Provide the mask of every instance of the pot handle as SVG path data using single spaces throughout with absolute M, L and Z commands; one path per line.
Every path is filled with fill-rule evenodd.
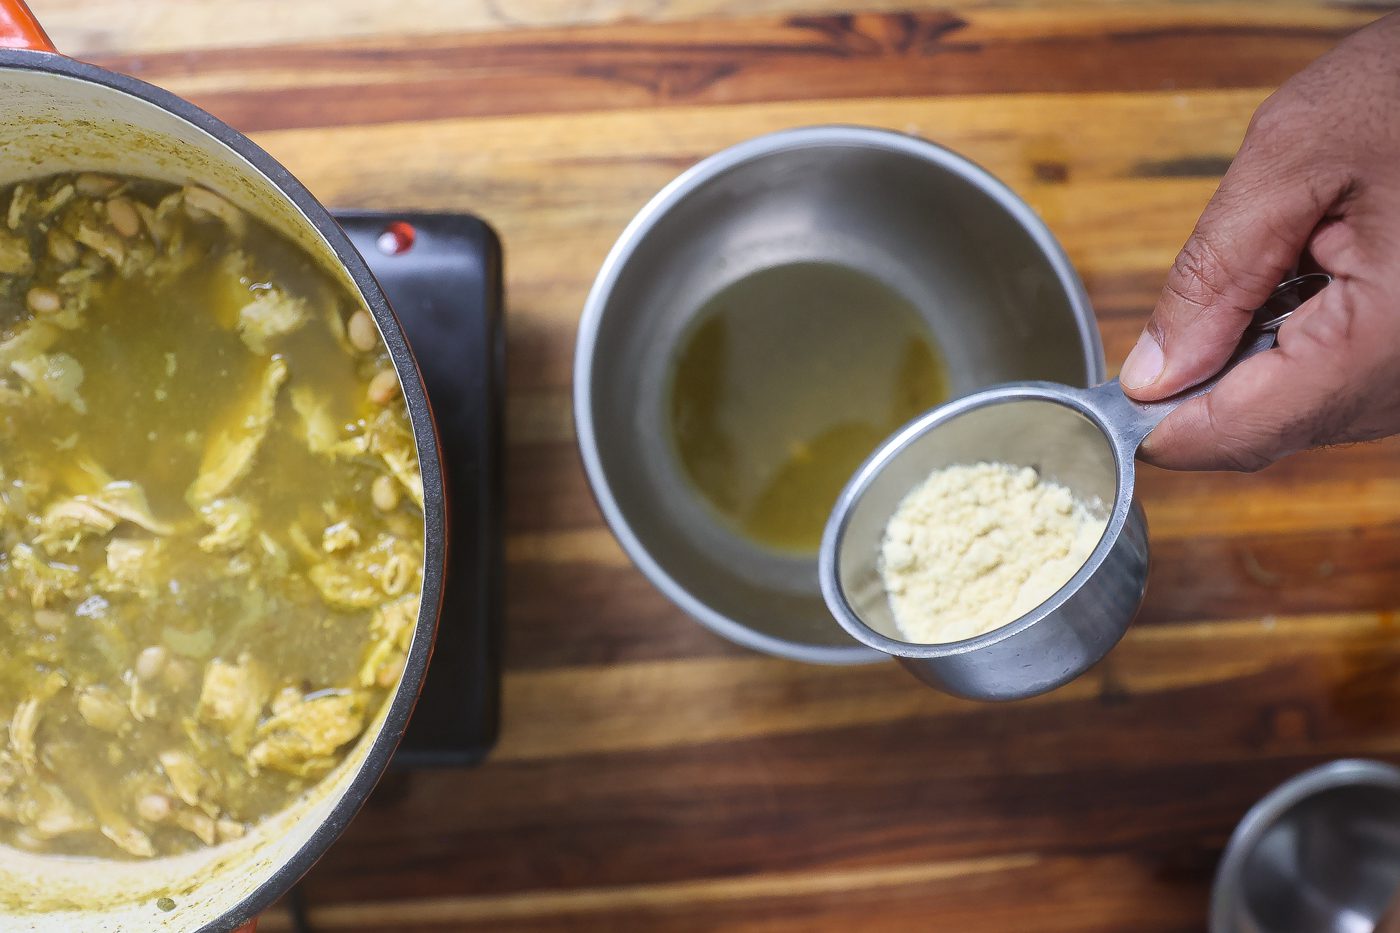
M 36 19 L 23 0 L 0 0 L 0 48 L 23 49 L 55 53 L 56 49 Z

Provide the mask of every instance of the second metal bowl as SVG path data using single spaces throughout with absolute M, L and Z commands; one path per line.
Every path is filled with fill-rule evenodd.
M 814 127 L 781 132 L 742 143 L 698 163 L 657 195 L 626 228 L 598 275 L 581 318 L 574 378 L 575 419 L 584 466 L 605 518 L 634 563 L 673 601 L 719 634 L 753 648 L 805 661 L 839 663 L 873 661 L 884 655 L 853 640 L 829 615 L 819 590 L 816 555 L 787 556 L 761 549 L 715 519 L 684 474 L 672 448 L 666 417 L 670 369 L 675 349 L 711 296 L 756 272 L 795 263 L 831 263 L 876 279 L 919 309 L 942 352 L 954 396 L 1006 381 L 1045 379 L 1083 386 L 1103 379 L 1104 364 L 1097 329 L 1080 281 L 1046 227 L 1012 191 L 979 167 L 933 143 L 894 132 L 854 127 Z
M 1302 773 L 1271 792 L 1250 810 L 1233 833 L 1217 871 L 1211 903 L 1209 933 L 1371 933 L 1394 900 L 1400 880 L 1400 770 L 1389 764 L 1365 760 L 1339 760 Z

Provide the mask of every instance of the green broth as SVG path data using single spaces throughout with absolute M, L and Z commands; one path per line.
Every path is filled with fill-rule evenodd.
M 120 858 L 172 854 L 237 838 L 258 821 L 283 808 L 331 769 L 360 735 L 396 681 L 416 616 L 423 557 L 422 491 L 406 408 L 378 334 L 369 342 L 360 304 L 297 248 L 211 193 L 132 179 L 64 176 L 22 183 L 0 193 L 0 470 L 0 600 L 5 648 L 0 664 L 0 721 L 9 725 L 0 753 L 0 840 L 34 851 Z
M 671 379 L 669 413 L 674 446 L 686 474 L 722 519 L 754 542 L 777 551 L 805 554 L 816 551 L 827 516 L 841 488 L 864 458 L 896 427 L 947 398 L 944 364 L 917 309 L 894 290 L 872 278 L 835 264 L 802 263 L 772 268 L 750 275 L 716 294 L 696 315 L 696 323 L 678 353 Z

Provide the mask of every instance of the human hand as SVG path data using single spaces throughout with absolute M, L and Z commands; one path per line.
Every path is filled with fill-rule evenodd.
M 1285 84 L 1257 109 L 1239 152 L 1173 266 L 1147 328 L 1123 366 L 1120 379 L 1128 394 L 1144 402 L 1170 397 L 1214 375 L 1233 353 L 1254 309 L 1307 257 L 1336 280 L 1283 323 L 1276 348 L 1239 364 L 1208 393 L 1181 406 L 1158 426 L 1139 451 L 1144 460 L 1169 468 L 1257 470 L 1286 455 L 1314 446 L 1374 439 L 1400 432 L 1400 13 L 1393 13 L 1351 36 Z

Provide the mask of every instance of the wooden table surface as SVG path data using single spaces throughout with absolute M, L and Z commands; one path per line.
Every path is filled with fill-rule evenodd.
M 1256 476 L 1143 474 L 1141 481 L 1156 554 L 1142 617 L 1106 662 L 1074 684 L 1036 701 L 991 708 L 926 691 L 892 664 L 839 670 L 771 660 L 728 645 L 688 619 L 647 584 L 606 532 L 587 489 L 571 434 L 569 374 L 576 321 L 591 278 L 623 224 L 667 179 L 711 151 L 766 130 L 837 120 L 918 132 L 967 154 L 1007 180 L 1049 223 L 1086 281 L 1112 362 L 1131 346 L 1167 267 L 1236 148 L 1253 107 L 1281 80 L 1383 10 L 1369 3 L 1062 3 L 870 0 L 853 16 L 841 0 L 33 0 L 35 9 L 63 50 L 171 88 L 249 132 L 333 207 L 470 209 L 495 224 L 506 245 L 509 331 L 508 648 L 503 739 L 489 764 L 476 770 L 417 773 L 388 782 L 303 885 L 316 931 L 693 930 L 1200 931 L 1214 865 L 1232 826 L 1265 790 L 1305 767 L 1340 756 L 1400 757 L 1400 444 L 1385 443 L 1299 456 Z M 284 914 L 271 914 L 264 930 L 288 930 Z

